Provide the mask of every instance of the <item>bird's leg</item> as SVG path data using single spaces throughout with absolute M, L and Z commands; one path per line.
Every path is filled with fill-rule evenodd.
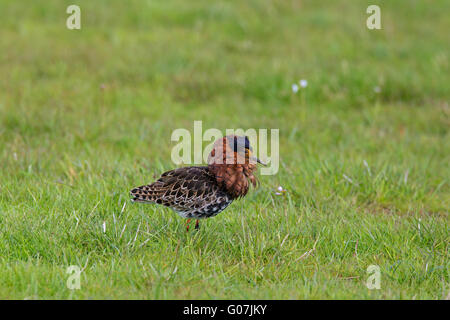
M 188 219 L 186 223 L 186 232 L 190 231 L 189 230 L 189 228 L 190 224 L 189 226 L 191 219 Z
M 198 230 L 200 228 L 199 223 L 199 219 L 196 220 L 195 229 Z

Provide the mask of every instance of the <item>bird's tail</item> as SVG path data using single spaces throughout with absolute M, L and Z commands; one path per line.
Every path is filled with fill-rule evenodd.
M 130 191 L 131 200 L 134 202 L 138 202 L 155 203 L 162 204 L 162 198 L 167 190 L 157 182 L 152 184 L 138 187 L 135 188 Z

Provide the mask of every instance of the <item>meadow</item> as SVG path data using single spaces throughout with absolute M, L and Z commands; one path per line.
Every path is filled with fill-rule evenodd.
M 366 25 L 368 1 L 261 0 L 237 1 L 118 1 L 75 1 L 81 8 L 81 30 L 66 29 L 67 8 L 73 1 L 0 1 L 0 299 L 449 299 L 450 116 L 449 1 L 375 1 L 381 8 L 381 30 L 368 30 Z M 259 176 L 261 186 L 214 218 L 203 221 L 200 231 L 185 232 L 185 221 L 165 207 L 130 203 L 129 189 L 152 181 L 162 173 L 175 167 L 171 160 L 171 133 L 178 128 L 192 129 L 195 120 L 203 121 L 203 128 L 276 128 L 280 130 L 280 170 L 275 176 Z M 67 288 L 67 268 L 72 265 L 81 267 L 80 290 Z M 370 264 L 380 267 L 380 289 L 369 290 L 366 284 Z M 304 78 L 309 84 L 294 94 L 291 86 Z M 275 194 L 279 185 L 287 191 L 281 195 Z

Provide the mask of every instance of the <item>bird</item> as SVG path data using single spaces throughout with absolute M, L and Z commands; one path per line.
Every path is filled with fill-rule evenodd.
M 257 168 L 257 164 L 267 165 L 251 153 L 253 149 L 247 136 L 227 135 L 215 141 L 211 152 L 208 157 L 207 165 L 183 167 L 168 171 L 163 173 L 158 180 L 150 184 L 134 188 L 130 191 L 131 201 L 136 202 L 163 205 L 172 209 L 180 216 L 187 219 L 185 231 L 189 231 L 189 226 L 191 219 L 196 219 L 195 230 L 200 229 L 199 220 L 215 216 L 224 210 L 235 200 L 245 197 L 248 192 L 250 185 L 257 188 L 258 180 L 254 173 Z

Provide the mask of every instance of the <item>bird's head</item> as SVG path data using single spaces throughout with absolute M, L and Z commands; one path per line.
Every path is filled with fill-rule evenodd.
M 221 164 L 234 165 L 239 164 L 244 165 L 248 164 L 255 165 L 258 163 L 263 165 L 267 165 L 264 163 L 253 154 L 253 149 L 247 136 L 229 135 L 215 141 L 213 149 L 210 154 L 208 158 L 208 164 Z

